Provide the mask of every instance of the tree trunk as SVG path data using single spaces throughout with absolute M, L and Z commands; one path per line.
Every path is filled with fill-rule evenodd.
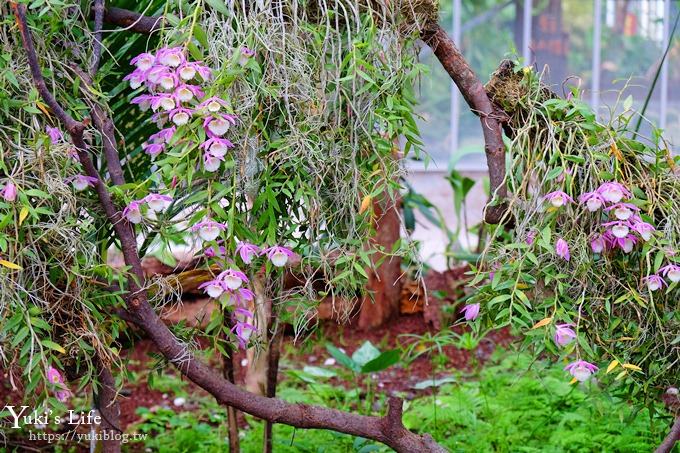
M 373 263 L 377 263 L 381 258 L 385 259 L 376 270 L 369 272 L 369 280 L 367 285 L 368 295 L 364 298 L 359 317 L 359 328 L 366 329 L 379 327 L 398 314 L 402 287 L 401 272 L 401 258 L 394 256 L 387 256 L 377 251 L 372 257 Z M 400 237 L 401 220 L 399 215 L 399 211 L 401 203 L 400 199 L 392 200 L 386 195 L 382 200 L 373 200 L 373 214 L 375 221 L 376 232 L 370 244 L 384 248 L 387 253 L 391 252 L 394 245 Z

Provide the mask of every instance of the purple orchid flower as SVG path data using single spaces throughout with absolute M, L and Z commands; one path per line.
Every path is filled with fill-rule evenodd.
M 464 317 L 466 321 L 471 321 L 475 320 L 478 316 L 480 312 L 480 306 L 479 302 L 474 304 L 468 304 L 463 307 L 459 312 L 464 313 Z
M 150 95 L 141 95 L 134 98 L 130 101 L 133 104 L 137 104 L 140 108 L 143 112 L 149 109 L 156 96 Z
M 171 48 L 165 47 L 157 51 L 156 56 L 158 63 L 162 64 L 162 65 L 175 68 L 179 66 L 186 61 L 183 49 L 182 47 L 177 47 Z
M 659 269 L 659 273 L 664 275 L 664 277 L 667 277 L 671 282 L 676 283 L 680 281 L 680 266 L 673 264 L 669 264 Z
M 168 205 L 173 199 L 171 196 L 159 194 L 149 194 L 142 200 L 147 203 L 150 209 L 155 212 L 159 212 L 165 209 Z
M 559 346 L 565 346 L 572 342 L 577 336 L 575 331 L 571 328 L 574 325 L 570 323 L 566 323 L 564 324 L 557 324 L 555 333 L 554 338 L 555 343 Z
M 18 190 L 16 185 L 9 180 L 5 185 L 2 191 L 1 195 L 4 200 L 11 203 L 15 201 L 18 193 Z
M 57 144 L 62 141 L 64 140 L 63 135 L 59 128 L 47 126 L 46 131 L 49 137 L 52 144 Z
M 230 140 L 217 137 L 211 137 L 199 146 L 201 149 L 205 150 L 211 154 L 216 157 L 224 157 L 230 148 L 232 148 L 235 146 Z
M 205 241 L 212 241 L 216 239 L 219 235 L 221 230 L 223 231 L 227 228 L 224 224 L 210 220 L 206 220 L 196 224 L 191 227 L 191 232 L 198 232 L 199 237 Z
M 242 283 L 247 283 L 248 279 L 246 275 L 242 272 L 234 269 L 227 269 L 219 274 L 215 280 L 223 281 L 228 289 L 233 291 L 241 287 Z
M 97 178 L 79 174 L 78 174 L 68 178 L 68 181 L 72 183 L 73 186 L 76 191 L 82 191 L 89 187 L 93 187 L 98 182 Z
M 274 266 L 279 267 L 285 266 L 289 259 L 295 255 L 290 249 L 280 246 L 276 245 L 265 249 L 264 248 L 263 252 Z
M 134 57 L 130 62 L 130 64 L 135 66 L 142 71 L 146 71 L 152 67 L 156 63 L 156 58 L 153 54 L 149 53 L 142 53 Z
M 544 196 L 544 199 L 549 201 L 553 207 L 559 208 L 569 202 L 573 202 L 573 199 L 569 195 L 562 191 L 555 191 L 551 192 Z
M 203 125 L 209 137 L 216 136 L 220 137 L 226 133 L 230 127 L 236 124 L 236 116 L 229 114 L 222 114 L 217 117 L 212 116 L 205 118 Z
M 621 202 L 614 204 L 604 209 L 607 212 L 613 211 L 615 216 L 619 220 L 624 221 L 630 219 L 634 214 L 640 210 L 638 207 L 630 203 Z
M 632 228 L 635 232 L 637 232 L 644 241 L 650 240 L 653 234 L 656 230 L 654 226 L 641 220 L 633 223 Z
M 224 292 L 228 290 L 226 286 L 225 282 L 218 279 L 214 279 L 206 282 L 200 285 L 199 285 L 198 289 L 203 289 L 209 297 L 213 298 L 217 298 L 221 296 Z
M 181 84 L 174 90 L 174 97 L 180 102 L 188 102 L 195 98 L 201 98 L 205 95 L 199 86 L 185 84 Z
M 579 198 L 579 202 L 586 205 L 587 209 L 591 212 L 595 212 L 601 208 L 605 202 L 605 200 L 598 192 L 594 191 L 595 192 L 587 192 L 582 194 Z
M 598 367 L 588 362 L 582 360 L 578 360 L 567 365 L 564 370 L 569 372 L 574 378 L 581 382 L 588 380 L 591 375 L 599 370 Z
M 591 238 L 590 243 L 591 249 L 593 253 L 600 254 L 607 248 L 607 244 L 605 239 L 601 234 L 596 234 Z
M 629 234 L 631 225 L 628 221 L 616 220 L 618 221 L 614 221 L 603 223 L 602 225 L 609 228 L 613 236 L 617 238 L 625 238 Z
M 192 111 L 193 110 L 181 107 L 179 107 L 174 109 L 169 112 L 169 117 L 172 122 L 177 126 L 186 125 L 190 119 L 192 115 Z
M 262 254 L 261 249 L 257 246 L 248 242 L 240 241 L 236 248 L 236 253 L 238 253 L 245 264 L 250 264 L 254 258 Z
M 147 72 L 136 68 L 133 72 L 127 75 L 122 79 L 125 81 L 129 81 L 131 89 L 135 90 L 141 87 L 147 80 Z
M 141 223 L 142 219 L 141 206 L 144 200 L 134 200 L 129 203 L 127 207 L 124 208 L 122 212 L 122 216 L 132 223 L 137 224 Z
M 204 100 L 199 104 L 197 108 L 202 110 L 206 110 L 209 112 L 214 113 L 218 112 L 222 108 L 228 108 L 228 103 L 220 98 L 215 96 L 209 98 Z
M 571 260 L 570 259 L 570 252 L 568 244 L 564 239 L 561 238 L 557 240 L 555 248 L 556 254 L 567 261 Z
M 144 142 L 141 146 L 144 151 L 148 154 L 154 157 L 158 155 L 163 152 L 165 148 L 164 144 L 160 143 L 150 143 Z
M 643 279 L 646 283 L 649 290 L 652 292 L 656 291 L 667 285 L 661 276 L 657 274 L 653 274 L 648 276 Z
M 255 56 L 256 52 L 252 50 L 247 47 L 242 47 L 241 50 L 239 61 L 240 66 L 245 66 L 250 59 L 254 56 Z
M 632 196 L 631 192 L 623 184 L 613 181 L 615 182 L 606 182 L 601 185 L 596 191 L 608 202 L 612 203 L 616 203 L 620 202 L 624 198 L 631 198 Z
M 215 172 L 220 169 L 221 162 L 225 161 L 224 156 L 220 156 L 213 154 L 209 152 L 204 152 L 203 159 L 204 169 L 209 172 Z

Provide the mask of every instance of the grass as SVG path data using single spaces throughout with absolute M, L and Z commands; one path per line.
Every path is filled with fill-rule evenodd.
M 452 452 L 634 452 L 652 451 L 664 436 L 668 420 L 658 415 L 651 417 L 647 408 L 637 411 L 624 401 L 607 395 L 599 389 L 596 380 L 584 385 L 570 385 L 567 377 L 559 365 L 537 362 L 530 368 L 530 357 L 504 352 L 475 376 L 455 374 L 456 381 L 439 387 L 436 396 L 422 396 L 409 401 L 405 407 L 404 424 L 414 431 L 431 433 L 440 443 Z M 174 453 L 197 451 L 224 451 L 227 444 L 225 414 L 214 402 L 206 398 L 194 401 L 200 407 L 194 411 L 177 413 L 171 409 L 161 409 L 153 413 L 145 409 L 139 409 L 145 420 L 129 430 L 152 433 L 163 432 L 162 436 L 149 436 L 144 446 L 155 451 Z M 299 430 L 283 425 L 275 425 L 275 452 L 384 452 L 390 449 L 372 441 L 323 430 Z M 281 384 L 279 395 L 289 401 L 322 404 L 343 409 L 348 407 L 347 400 L 338 397 L 346 392 L 325 383 L 309 384 L 288 379 Z M 251 427 L 242 432 L 241 447 L 244 453 L 261 452 L 262 423 L 248 417 Z

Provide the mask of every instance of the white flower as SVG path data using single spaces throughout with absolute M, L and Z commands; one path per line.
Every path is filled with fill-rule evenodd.
M 172 120 L 175 125 L 179 126 L 187 124 L 189 119 L 190 118 L 188 114 L 184 112 L 178 112 L 172 116 Z
M 196 72 L 196 71 L 193 67 L 189 66 L 184 66 L 179 70 L 179 74 L 182 79 L 186 81 L 190 80 L 195 76 Z

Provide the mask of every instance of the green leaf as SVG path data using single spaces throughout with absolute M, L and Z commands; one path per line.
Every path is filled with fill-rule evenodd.
M 337 376 L 337 373 L 334 371 L 329 369 L 313 366 L 306 366 L 303 368 L 303 372 L 312 376 L 316 377 L 329 378 Z
M 228 8 L 227 8 L 224 0 L 206 0 L 206 3 L 212 8 L 224 15 L 227 16 L 230 14 Z
M 381 371 L 390 367 L 399 362 L 401 354 L 401 351 L 397 349 L 393 350 L 387 351 L 381 354 L 376 358 L 369 361 L 362 366 L 361 371 L 364 373 L 376 372 Z
M 333 358 L 335 358 L 340 364 L 353 371 L 358 372 L 360 371 L 360 366 L 355 362 L 346 354 L 331 344 L 327 344 L 326 348 Z
M 50 340 L 45 339 L 41 341 L 42 345 L 48 348 L 59 352 L 65 355 L 66 351 L 63 347 L 56 343 Z
M 382 353 L 369 341 L 367 341 L 362 344 L 360 348 L 355 351 L 352 356 L 352 360 L 361 368 L 362 367 L 369 362 L 379 357 Z

